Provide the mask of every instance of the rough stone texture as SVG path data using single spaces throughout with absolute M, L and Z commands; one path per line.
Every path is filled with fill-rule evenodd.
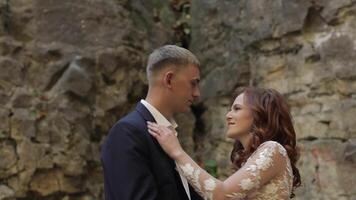
M 224 178 L 230 173 L 224 164 L 229 157 L 233 143 L 222 134 L 226 129 L 224 114 L 228 111 L 230 103 L 225 99 L 232 98 L 232 90 L 247 85 L 275 88 L 285 96 L 290 104 L 299 143 L 302 148 L 301 159 L 298 164 L 302 177 L 302 186 L 296 190 L 296 199 L 356 199 L 355 190 L 351 187 L 356 183 L 355 166 L 355 150 L 356 126 L 354 118 L 356 114 L 356 95 L 355 80 L 356 36 L 355 22 L 356 1 L 267 1 L 220 1 L 192 1 L 192 40 L 190 46 L 200 59 L 204 67 L 202 84 L 203 98 L 200 105 L 204 110 L 197 120 L 202 122 L 205 134 L 201 135 L 198 146 L 203 158 L 216 160 L 219 164 L 219 175 Z
M 0 199 L 5 199 L 10 197 L 14 195 L 14 191 L 10 188 L 9 187 L 4 185 L 0 185 Z
M 302 156 L 299 162 L 299 167 L 301 171 L 301 175 L 303 178 L 303 187 L 300 188 L 296 199 L 355 199 L 354 188 L 355 178 L 352 173 L 356 166 L 355 162 L 346 158 L 347 147 L 351 141 L 345 142 L 338 140 L 328 140 L 320 139 L 313 141 L 306 141 L 300 142 L 301 152 Z M 353 157 L 355 157 L 354 153 Z
M 127 0 L 111 1 L 94 0 L 78 1 L 17 0 L 15 1 L 0 1 L 0 150 L 0 199 L 61 199 L 65 200 L 88 199 L 103 199 L 103 179 L 100 161 L 100 146 L 111 126 L 122 116 L 131 110 L 146 92 L 147 84 L 145 78 L 145 61 L 149 52 L 165 43 L 176 43 L 172 26 L 177 18 L 168 1 L 147 1 Z M 190 120 L 194 120 L 194 115 L 186 115 L 187 127 L 193 135 L 193 125 Z
M 354 173 L 356 158 L 356 125 L 354 121 L 356 114 L 356 14 L 356 0 L 321 0 L 317 1 L 255 0 L 232 1 L 200 0 L 189 1 L 185 0 L 170 1 L 110 0 L 57 1 L 51 0 L 0 0 L 0 199 L 82 200 L 103 199 L 103 180 L 100 162 L 100 146 L 112 125 L 122 116 L 129 112 L 146 93 L 145 64 L 148 54 L 152 49 L 167 43 L 178 43 L 190 48 L 202 62 L 202 100 L 192 107 L 192 113 L 177 115 L 179 136 L 185 149 L 201 164 L 210 159 L 218 161 L 218 177 L 224 178 L 231 174 L 229 157 L 233 141 L 225 138 L 226 125 L 225 116 L 230 107 L 234 89 L 249 85 L 275 88 L 284 94 L 290 103 L 301 150 L 301 158 L 298 164 L 301 172 L 303 186 L 296 191 L 297 199 L 356 199 L 353 187 L 356 181 Z

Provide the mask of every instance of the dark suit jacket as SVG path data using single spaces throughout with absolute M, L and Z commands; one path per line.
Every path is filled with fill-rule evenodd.
M 175 169 L 175 163 L 162 149 L 154 138 L 147 132 L 147 121 L 155 122 L 154 118 L 143 104 L 139 103 L 135 110 L 120 120 L 112 127 L 106 140 L 102 147 L 101 154 L 101 159 L 104 172 L 105 200 L 188 200 L 188 198 L 178 173 Z M 190 186 L 191 200 L 200 200 L 202 199 Z

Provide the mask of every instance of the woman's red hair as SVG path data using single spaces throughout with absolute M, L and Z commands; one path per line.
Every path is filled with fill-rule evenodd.
M 270 141 L 275 141 L 281 144 L 285 148 L 290 159 L 294 177 L 293 182 L 293 189 L 301 185 L 301 180 L 299 171 L 296 167 L 296 163 L 299 158 L 299 152 L 296 143 L 296 136 L 292 121 L 292 118 L 286 101 L 280 93 L 273 89 L 266 89 L 251 87 L 243 88 L 244 100 L 245 104 L 252 110 L 253 122 L 250 133 L 252 134 L 251 146 L 247 149 L 244 149 L 241 143 L 236 139 L 231 155 L 231 160 L 237 169 L 241 168 L 242 163 L 246 162 L 248 158 L 263 142 Z M 292 192 L 291 197 L 294 197 L 294 192 Z

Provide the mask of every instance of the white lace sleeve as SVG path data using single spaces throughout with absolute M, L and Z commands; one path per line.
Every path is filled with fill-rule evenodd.
M 193 161 L 193 163 L 191 162 L 187 162 L 184 164 L 178 164 L 179 169 L 182 173 L 187 179 L 190 184 L 200 196 L 201 196 L 206 200 L 214 199 L 213 198 L 213 193 L 216 188 L 219 181 L 210 175 L 205 171 L 202 169 Z
M 269 141 L 262 144 L 256 151 L 247 161 L 242 168 L 241 168 L 226 180 L 222 182 L 214 178 L 198 166 L 195 162 L 190 159 L 184 158 L 176 160 L 181 171 L 188 181 L 203 198 L 207 200 L 214 199 L 244 199 L 251 192 L 259 188 L 270 180 L 279 173 L 286 167 L 287 156 L 286 149 L 278 143 L 273 141 Z
M 269 181 L 279 173 L 283 172 L 287 165 L 287 153 L 283 146 L 276 142 L 272 141 L 267 141 L 260 146 L 256 151 L 247 161 L 241 169 L 240 169 L 227 179 L 224 183 L 225 188 L 227 196 L 233 199 L 242 199 L 246 197 L 250 192 L 258 189 Z

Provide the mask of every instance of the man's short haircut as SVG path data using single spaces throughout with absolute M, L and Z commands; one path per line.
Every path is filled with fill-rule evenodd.
M 148 62 L 146 70 L 149 81 L 151 76 L 160 71 L 166 67 L 171 66 L 179 67 L 188 65 L 189 64 L 196 65 L 194 66 L 200 67 L 200 63 L 193 53 L 186 49 L 175 45 L 166 45 L 156 49 L 149 55 Z

